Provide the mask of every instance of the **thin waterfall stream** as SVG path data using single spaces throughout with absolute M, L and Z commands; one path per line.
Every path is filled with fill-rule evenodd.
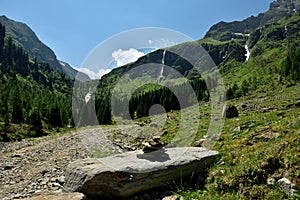
M 163 51 L 162 58 L 162 63 L 161 61 L 162 64 L 159 75 L 158 74 L 157 80 L 159 84 L 164 78 L 163 74 L 164 70 L 165 59 L 166 49 Z

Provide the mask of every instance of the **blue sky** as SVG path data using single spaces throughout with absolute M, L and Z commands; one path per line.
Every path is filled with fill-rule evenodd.
M 100 43 L 112 36 L 121 32 L 136 28 L 151 27 L 158 27 L 170 29 L 177 31 L 186 35 L 193 39 L 201 39 L 211 26 L 220 21 L 228 21 L 241 20 L 251 15 L 255 16 L 260 13 L 268 10 L 271 0 L 165 0 L 85 0 L 53 0 L 49 1 L 33 0 L 19 1 L 21 0 L 0 0 L 0 15 L 5 15 L 14 20 L 24 22 L 32 28 L 41 40 L 53 50 L 59 59 L 67 62 L 74 66 L 79 67 L 83 62 L 89 53 Z

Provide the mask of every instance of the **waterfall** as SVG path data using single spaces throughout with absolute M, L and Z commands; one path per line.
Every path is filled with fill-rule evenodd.
M 247 53 L 245 54 L 246 58 L 246 61 L 248 61 L 250 57 L 250 51 L 247 44 L 246 43 L 245 48 Z
M 158 83 L 160 83 L 164 78 L 163 74 L 164 70 L 165 59 L 166 49 L 163 51 L 162 58 L 162 62 L 161 60 L 162 65 L 160 71 L 160 72 L 157 79 Z
M 162 61 L 163 66 L 165 62 L 165 60 L 166 48 L 163 52 Z

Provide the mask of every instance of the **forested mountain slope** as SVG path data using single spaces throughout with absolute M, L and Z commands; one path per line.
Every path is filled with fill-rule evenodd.
M 26 51 L 18 44 L 14 42 L 12 38 L 6 35 L 5 26 L 0 23 L 0 91 L 0 140 L 6 141 L 20 139 L 26 137 L 40 136 L 46 133 L 55 127 L 61 127 L 69 124 L 71 117 L 71 93 L 73 81 L 60 71 L 54 70 L 50 64 L 38 62 L 36 59 L 31 59 Z

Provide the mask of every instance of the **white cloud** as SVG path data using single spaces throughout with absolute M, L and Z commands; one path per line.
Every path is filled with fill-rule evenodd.
M 145 55 L 143 52 L 139 52 L 139 51 L 133 48 L 128 49 L 130 50 L 125 50 L 119 49 L 115 51 L 112 53 L 112 57 L 114 58 L 117 63 L 117 66 L 122 66 L 131 62 L 134 62 L 138 60 L 138 58 L 139 58 Z
M 78 71 L 83 73 L 87 75 L 92 79 L 99 79 L 99 75 L 96 73 L 87 68 L 80 68 Z
M 111 69 L 99 69 L 98 73 L 96 73 L 91 70 L 87 68 L 81 68 L 73 67 L 74 69 L 87 75 L 92 79 L 101 79 L 102 76 L 111 72 L 113 70 Z
M 103 75 L 110 73 L 108 72 L 111 72 L 111 69 L 99 69 L 99 72 L 97 74 L 100 79 Z
M 133 62 L 134 62 L 139 58 L 145 55 L 143 52 L 139 52 L 139 51 L 133 48 L 128 49 L 130 50 L 125 50 L 119 49 L 113 52 L 112 55 L 117 64 L 117 66 L 122 66 L 128 63 Z M 74 69 L 87 75 L 92 79 L 99 79 L 104 75 L 109 73 L 113 69 L 104 69 L 100 68 L 98 72 L 96 73 L 88 68 L 79 68 L 73 67 Z

